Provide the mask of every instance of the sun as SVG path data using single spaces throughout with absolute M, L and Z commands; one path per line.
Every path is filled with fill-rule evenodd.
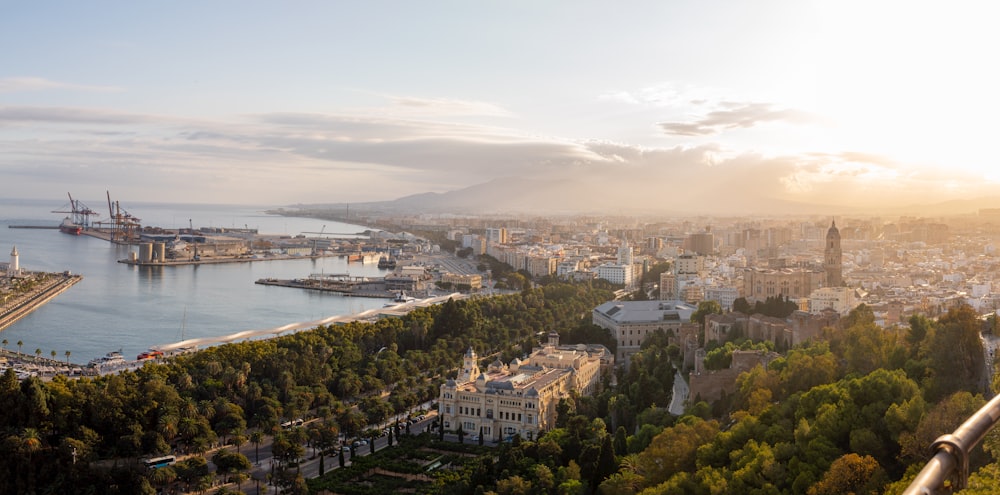
M 997 179 L 996 162 L 992 148 L 994 121 L 1000 112 L 1000 102 L 996 88 L 1000 88 L 1000 71 L 993 66 L 991 50 L 1000 45 L 1000 31 L 994 29 L 990 22 L 1000 11 L 1000 4 L 974 3 L 886 2 L 849 2 L 818 2 L 816 6 L 821 26 L 810 40 L 816 84 L 812 101 L 817 112 L 829 119 L 830 125 L 825 130 L 830 146 L 845 150 L 862 150 L 891 157 L 899 161 L 961 171 Z

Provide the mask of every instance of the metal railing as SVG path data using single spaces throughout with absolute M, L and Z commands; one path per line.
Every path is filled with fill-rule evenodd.
M 937 452 L 905 490 L 903 495 L 929 495 L 957 491 L 966 487 L 969 475 L 969 457 L 971 452 L 1000 420 L 1000 395 L 997 395 L 962 424 L 952 433 L 941 436 L 930 446 Z M 944 488 L 944 484 L 950 478 L 952 482 L 949 490 Z

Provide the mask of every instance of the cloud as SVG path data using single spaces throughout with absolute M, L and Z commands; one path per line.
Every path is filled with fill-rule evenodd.
M 511 117 L 512 113 L 498 105 L 488 102 L 441 98 L 423 98 L 419 97 L 383 95 L 394 104 L 394 110 L 413 111 L 425 116 L 478 116 Z
M 124 90 L 122 88 L 113 86 L 96 86 L 59 82 L 37 77 L 9 77 L 7 78 L 0 78 L 0 93 L 6 93 L 36 91 L 51 90 L 55 89 L 90 92 L 119 92 Z
M 320 113 L 269 113 L 200 120 L 72 108 L 0 107 L 0 123 L 18 124 L 0 128 L 0 171 L 25 194 L 45 196 L 53 190 L 104 189 L 127 190 L 132 197 L 150 200 L 246 203 L 250 199 L 272 203 L 388 200 L 420 192 L 444 192 L 486 182 L 497 177 L 523 177 L 567 184 L 557 195 L 596 209 L 645 204 L 652 209 L 710 213 L 795 210 L 790 204 L 831 203 L 863 206 L 941 196 L 940 176 L 866 152 L 764 154 L 729 148 L 717 142 L 667 147 L 643 146 L 606 140 L 574 140 L 526 134 L 515 129 L 423 119 L 411 119 Z M 750 125 L 788 116 L 767 106 L 715 105 L 713 113 L 726 114 L 705 126 Z
M 56 107 L 36 107 L 18 106 L 16 107 L 0 107 L 0 124 L 48 123 L 52 124 L 69 123 L 76 124 L 80 123 L 118 125 L 149 123 L 157 119 L 151 116 L 91 109 Z
M 767 103 L 753 103 L 724 101 L 717 104 L 717 109 L 709 112 L 700 118 L 690 122 L 662 122 L 657 125 L 669 135 L 680 136 L 705 136 L 719 134 L 727 129 L 746 128 L 751 128 L 763 123 L 774 122 L 780 122 L 801 124 L 816 121 L 815 117 L 805 112 L 792 109 L 781 109 Z
M 638 104 L 641 102 L 633 95 L 626 91 L 610 91 L 597 96 L 599 100 L 605 100 L 616 101 L 631 104 Z

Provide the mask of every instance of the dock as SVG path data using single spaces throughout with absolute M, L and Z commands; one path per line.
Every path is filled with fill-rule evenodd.
M 203 257 L 199 259 L 168 259 L 161 261 L 157 260 L 149 261 L 143 261 L 136 259 L 126 259 L 118 260 L 118 263 L 126 264 L 132 266 L 154 267 L 159 266 L 179 266 L 212 264 L 235 263 L 245 263 L 263 261 L 314 259 L 328 257 L 339 256 L 335 254 L 297 255 L 290 255 L 280 254 L 261 256 Z
M 51 226 L 29 225 L 9 225 L 8 228 L 13 229 L 37 229 L 58 230 L 60 226 Z
M 35 288 L 26 294 L 15 297 L 11 296 L 12 300 L 5 300 L 0 308 L 0 330 L 3 330 L 48 302 L 83 279 L 80 275 L 74 275 L 67 273 L 50 273 L 40 286 Z
M 274 286 L 287 287 L 326 292 L 335 292 L 347 296 L 382 298 L 390 299 L 396 297 L 398 291 L 389 290 L 384 278 L 365 278 L 361 277 L 343 278 L 328 276 L 323 278 L 295 279 L 279 279 L 269 278 L 256 280 L 255 284 Z

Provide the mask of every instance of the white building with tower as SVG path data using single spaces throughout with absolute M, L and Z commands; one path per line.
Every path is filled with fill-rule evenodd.
M 515 435 L 532 439 L 555 427 L 556 407 L 560 399 L 570 397 L 574 392 L 587 397 L 599 392 L 601 377 L 612 373 L 615 358 L 605 346 L 596 344 L 559 345 L 557 332 L 550 332 L 546 345 L 536 349 L 525 360 L 517 359 L 505 364 L 497 360 L 490 364 L 485 371 L 480 369 L 476 352 L 470 346 L 463 359 L 463 365 L 456 379 L 450 379 L 440 387 L 439 412 L 443 427 L 447 430 L 460 430 L 470 435 L 482 434 L 485 439 L 493 441 L 508 439 Z

